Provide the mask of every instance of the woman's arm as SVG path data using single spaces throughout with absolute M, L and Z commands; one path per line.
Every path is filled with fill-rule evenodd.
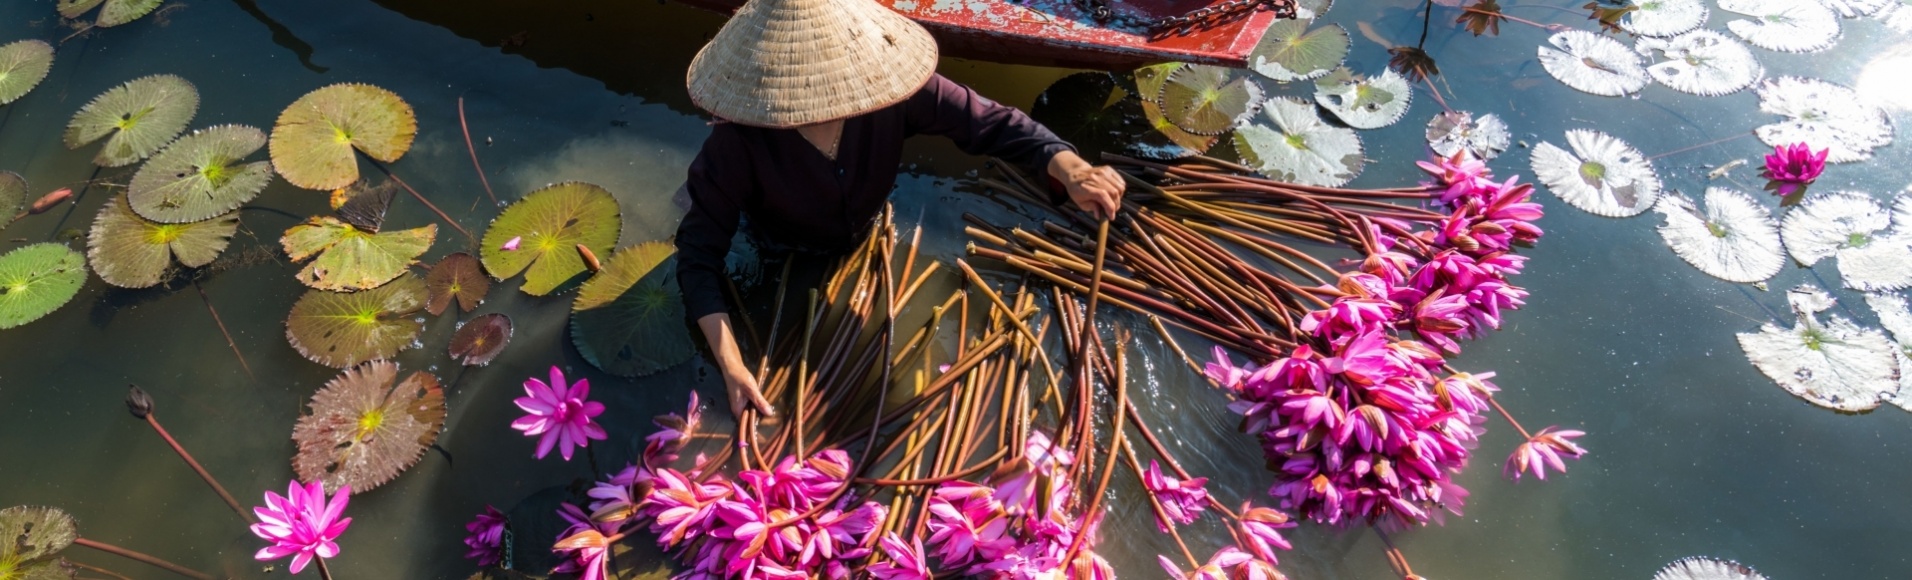
M 1108 167 L 1098 167 L 1083 159 L 1072 146 L 1021 111 L 992 101 L 961 85 L 939 75 L 933 75 L 926 85 L 905 104 L 909 132 L 948 136 L 963 151 L 972 154 L 997 156 L 1032 171 L 1046 173 L 1066 190 L 1068 200 L 1100 219 L 1107 219 L 1114 215 L 1126 186 L 1120 175 Z
M 717 365 L 725 380 L 733 414 L 740 416 L 747 406 L 754 406 L 766 415 L 774 414 L 772 407 L 761 395 L 752 372 L 742 359 L 729 320 L 723 292 L 726 257 L 739 224 L 745 194 L 751 186 L 746 169 L 718 167 L 742 157 L 745 153 L 734 128 L 720 125 L 714 129 L 690 168 L 685 186 L 692 205 L 680 224 L 675 240 L 678 251 L 676 272 L 687 312 L 697 323 L 709 344 Z
M 773 405 L 761 395 L 756 378 L 742 358 L 733 333 L 728 314 L 720 312 L 703 316 L 696 321 L 705 336 L 725 381 L 728 396 L 734 416 L 741 417 L 746 407 L 754 407 L 764 415 L 775 415 Z

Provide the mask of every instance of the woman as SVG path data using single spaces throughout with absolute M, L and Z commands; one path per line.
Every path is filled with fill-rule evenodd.
M 841 252 L 853 248 L 869 230 L 895 185 L 904 137 L 916 134 L 944 135 L 971 154 L 996 156 L 1048 175 L 1077 207 L 1100 217 L 1114 214 L 1124 183 L 1113 170 L 1085 162 L 1072 147 L 1019 111 L 996 103 L 934 73 L 939 49 L 925 28 L 869 0 L 750 0 L 692 61 L 687 82 L 692 101 L 719 119 L 690 168 L 686 187 L 692 206 L 677 230 L 678 274 L 687 309 L 707 339 L 725 381 L 734 415 L 751 406 L 765 414 L 775 414 L 739 353 L 722 290 L 726 254 L 741 223 L 764 244 L 815 252 Z

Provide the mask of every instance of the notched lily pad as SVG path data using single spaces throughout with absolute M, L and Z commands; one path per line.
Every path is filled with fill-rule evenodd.
M 1644 0 L 1633 4 L 1637 9 L 1628 12 L 1620 21 L 1620 27 L 1630 33 L 1650 37 L 1667 37 L 1683 34 L 1704 25 L 1710 13 L 1704 0 Z
M 1661 84 L 1677 91 L 1704 96 L 1718 96 L 1733 93 L 1750 86 L 1764 74 L 1764 69 L 1754 58 L 1751 51 L 1730 38 L 1710 30 L 1696 30 L 1669 39 L 1641 38 L 1636 45 L 1636 51 L 1650 58 L 1657 53 L 1667 60 L 1646 67 L 1648 75 Z
M 1347 183 L 1359 174 L 1364 164 L 1360 139 L 1353 130 L 1330 125 L 1321 119 L 1312 104 L 1285 97 L 1275 97 L 1266 103 L 1261 114 L 1252 123 L 1239 127 L 1234 136 L 1234 144 L 1245 162 L 1270 178 L 1308 185 L 1337 186 Z
M 0 171 L 0 228 L 4 228 L 12 223 L 16 215 L 26 207 L 29 185 L 26 179 L 16 173 L 9 171 Z
M 1837 315 L 1829 316 L 1826 323 L 1818 322 L 1815 312 L 1795 305 L 1795 325 L 1788 330 L 1768 322 L 1758 332 L 1738 334 L 1738 339 L 1749 360 L 1760 370 L 1786 390 L 1818 406 L 1845 412 L 1869 411 L 1898 393 L 1900 372 L 1895 345 L 1880 330 L 1861 327 Z M 1817 288 L 1803 287 L 1793 292 L 1816 292 Z
M 1609 37 L 1578 30 L 1570 30 L 1555 34 L 1548 40 L 1552 47 L 1542 45 L 1538 49 L 1539 59 L 1545 69 L 1558 80 L 1576 90 L 1602 96 L 1620 96 L 1637 92 L 1644 88 L 1648 80 L 1639 56 L 1619 42 Z
M 406 275 L 386 285 L 360 292 L 340 293 L 316 290 L 308 292 L 295 303 L 287 319 L 287 336 L 293 347 L 309 360 L 336 368 L 344 368 L 369 360 L 386 359 L 411 346 L 423 327 L 423 322 L 415 316 L 424 306 L 427 295 L 424 282 L 416 276 Z
M 1827 257 L 1837 257 L 1840 274 L 1846 287 L 1864 291 L 1894 290 L 1912 286 L 1912 238 L 1912 195 L 1900 195 L 1895 203 L 1896 211 L 1891 215 L 1869 195 L 1860 192 L 1836 191 L 1812 196 L 1785 216 L 1782 225 L 1782 233 L 1794 259 L 1809 266 Z
M 1787 120 L 1755 128 L 1755 133 L 1764 142 L 1774 147 L 1795 143 L 1804 143 L 1815 150 L 1826 150 L 1828 163 L 1845 163 L 1869 160 L 1873 149 L 1889 145 L 1893 140 L 1894 130 L 1885 111 L 1849 88 L 1820 80 L 1795 77 L 1781 77 L 1762 82 L 1756 89 L 1762 112 L 1787 117 Z
M 1392 69 L 1385 69 L 1380 76 L 1362 77 L 1342 68 L 1316 82 L 1315 101 L 1349 126 L 1359 129 L 1375 129 L 1392 125 L 1403 117 L 1411 106 L 1413 91 L 1407 80 Z
M 572 308 L 571 333 L 574 344 L 587 361 L 606 372 L 626 377 L 648 375 L 688 360 L 693 353 L 692 344 L 683 324 L 684 310 L 672 263 L 675 247 L 663 242 L 646 242 L 619 250 L 603 262 L 603 270 L 582 285 Z
M 1653 580 L 1766 580 L 1765 576 L 1761 575 L 1749 567 L 1734 561 L 1705 557 L 1689 557 L 1675 561 L 1656 573 Z
M 291 463 L 301 482 L 321 482 L 329 494 L 348 484 L 356 492 L 368 491 L 389 482 L 418 461 L 443 429 L 446 413 L 444 394 L 436 376 L 416 371 L 394 386 L 400 368 L 394 363 L 380 360 L 349 368 L 317 392 L 310 401 L 310 414 L 302 416 L 294 426 L 292 437 L 299 449 Z
M 513 331 L 513 324 L 508 316 L 498 313 L 491 313 L 478 316 L 465 323 L 454 333 L 449 346 L 449 355 L 464 366 L 483 366 L 495 359 L 510 342 Z
M 1144 118 L 1153 130 L 1138 137 L 1130 147 L 1130 151 L 1142 157 L 1154 159 L 1179 159 L 1201 154 L 1213 147 L 1221 139 L 1216 136 L 1196 135 L 1183 130 L 1168 120 L 1161 111 L 1160 105 L 1153 101 L 1145 100 L 1141 104 Z
M 242 163 L 244 159 L 266 146 L 266 135 L 258 129 L 240 125 L 223 125 L 197 131 L 174 142 L 140 168 L 128 187 L 128 198 L 133 210 L 146 219 L 167 223 L 183 223 L 204 220 L 236 209 L 253 198 L 271 183 L 273 172 L 268 161 Z
M 183 131 L 196 113 L 200 98 L 192 84 L 180 77 L 171 75 L 154 75 L 133 80 L 102 93 L 80 109 L 69 123 L 62 139 L 69 149 L 77 149 L 103 138 L 108 138 L 93 161 L 103 167 L 119 167 L 132 164 L 153 155 Z
M 507 207 L 492 223 L 484 235 L 480 255 L 486 270 L 499 282 L 524 272 L 525 281 L 521 288 L 527 295 L 540 296 L 550 293 L 588 270 L 576 248 L 580 243 L 598 255 L 608 254 L 617 242 L 621 226 L 620 210 L 613 195 L 599 186 L 580 182 L 565 182 L 535 191 Z M 504 249 L 507 241 L 520 240 L 515 250 Z
M 1836 43 L 1840 33 L 1840 24 L 1837 15 L 1824 5 L 1812 0 L 1719 0 L 1719 9 L 1751 17 L 1729 21 L 1726 28 L 1751 44 L 1765 49 L 1783 52 L 1815 52 L 1829 48 Z
M 316 216 L 288 229 L 280 241 L 285 251 L 294 263 L 318 256 L 295 276 L 300 282 L 312 288 L 335 291 L 350 291 L 376 287 L 401 276 L 411 264 L 431 246 L 436 234 L 436 224 L 407 230 L 374 233 L 368 233 L 330 216 Z
M 1252 115 L 1263 98 L 1262 88 L 1245 74 L 1236 69 L 1204 65 L 1188 65 L 1179 68 L 1169 74 L 1158 101 L 1167 119 L 1185 131 L 1198 135 L 1220 135 Z
M 101 208 L 88 237 L 88 256 L 95 271 L 109 284 L 127 288 L 144 288 L 158 285 L 168 277 L 175 261 L 187 267 L 199 267 L 212 263 L 226 248 L 241 222 L 237 211 L 199 222 L 167 224 L 144 219 L 132 210 L 124 196 L 116 196 Z
M 87 278 L 86 261 L 85 256 L 58 243 L 40 243 L 22 247 L 0 256 L 0 329 L 14 328 L 36 320 L 63 306 L 75 296 Z
M 15 506 L 0 510 L 0 577 L 21 580 L 71 580 L 76 572 L 57 555 L 71 545 L 77 537 L 76 524 L 70 515 L 57 508 L 40 506 Z
M 1748 283 L 1763 281 L 1779 273 L 1785 265 L 1785 257 L 1777 224 L 1771 219 L 1769 211 L 1745 192 L 1716 187 L 1707 189 L 1705 196 L 1706 208 L 1701 212 L 1687 196 L 1675 193 L 1662 198 L 1654 207 L 1667 218 L 1658 231 L 1676 254 L 1706 274 L 1731 282 Z
M 442 314 L 455 299 L 461 312 L 470 312 L 482 303 L 490 287 L 490 279 L 486 277 L 478 260 L 467 253 L 457 252 L 445 256 L 432 267 L 426 278 L 428 289 L 430 294 L 427 309 L 433 315 Z
M 21 40 L 0 46 L 0 106 L 11 104 L 26 95 L 44 79 L 50 70 L 54 57 L 54 48 L 42 40 Z
M 1249 56 L 1249 69 L 1265 77 L 1280 82 L 1289 82 L 1314 79 L 1326 75 L 1345 61 L 1351 46 L 1349 34 L 1339 25 L 1329 24 L 1309 29 L 1309 21 L 1301 19 L 1288 20 L 1282 19 L 1271 24 Z
M 97 6 L 104 5 L 96 19 L 95 25 L 104 28 L 117 26 L 132 22 L 149 14 L 163 4 L 165 0 L 60 0 L 55 7 L 62 16 L 71 19 L 77 19 Z
M 270 155 L 275 168 L 291 183 L 306 189 L 330 190 L 348 186 L 359 179 L 359 171 L 355 150 L 381 162 L 395 162 L 409 150 L 417 130 L 415 113 L 409 104 L 392 92 L 370 85 L 346 83 L 324 87 L 303 96 L 285 109 L 278 119 L 270 139 Z
M 1450 157 L 1464 150 L 1481 160 L 1492 160 L 1511 146 L 1511 134 L 1506 124 L 1492 112 L 1477 116 L 1465 111 L 1438 112 L 1429 122 L 1425 135 L 1430 148 L 1442 157 Z
M 1614 137 L 1596 131 L 1576 129 L 1567 131 L 1566 136 L 1571 152 L 1545 141 L 1534 148 L 1531 160 L 1536 179 L 1546 185 L 1550 191 L 1574 207 L 1605 217 L 1631 217 L 1652 208 L 1660 193 L 1661 181 L 1647 159 L 1638 150 Z

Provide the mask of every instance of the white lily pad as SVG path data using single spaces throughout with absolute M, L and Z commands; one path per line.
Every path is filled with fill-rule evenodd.
M 1406 78 L 1391 69 L 1385 69 L 1379 76 L 1362 77 L 1342 68 L 1316 82 L 1315 100 L 1346 124 L 1357 129 L 1378 129 L 1396 123 L 1405 115 L 1412 103 L 1413 91 Z
M 1741 191 L 1714 187 L 1705 192 L 1705 210 L 1700 210 L 1688 197 L 1676 193 L 1663 197 L 1654 207 L 1667 218 L 1658 231 L 1676 254 L 1706 274 L 1731 282 L 1748 283 L 1763 281 L 1779 273 L 1785 265 L 1785 257 L 1777 224 L 1771 219 L 1769 211 L 1751 196 Z
M 1621 28 L 1632 34 L 1653 37 L 1667 37 L 1686 33 L 1704 25 L 1710 13 L 1703 0 L 1645 0 L 1637 3 L 1637 9 L 1627 13 L 1620 21 Z
M 1718 96 L 1733 93 L 1749 87 L 1764 74 L 1764 70 L 1747 47 L 1716 31 L 1700 29 L 1671 38 L 1641 38 L 1636 45 L 1636 51 L 1650 58 L 1657 54 L 1666 60 L 1647 66 L 1648 76 L 1658 83 L 1678 91 L 1703 96 Z
M 1871 16 L 1896 3 L 1898 0 L 1820 0 L 1818 1 L 1844 18 L 1855 18 Z
M 1250 123 L 1237 128 L 1232 139 L 1244 162 L 1271 178 L 1301 184 L 1338 187 L 1359 175 L 1364 163 L 1360 139 L 1353 130 L 1330 125 L 1321 119 L 1312 104 L 1287 97 L 1275 97 L 1265 103 L 1260 114 Z
M 1652 208 L 1661 191 L 1661 181 L 1646 157 L 1630 145 L 1607 134 L 1590 130 L 1577 129 L 1567 131 L 1566 140 L 1572 152 L 1544 142 L 1534 148 L 1532 166 L 1537 180 L 1568 204 L 1593 214 L 1609 217 L 1631 217 Z
M 1298 0 L 1295 2 L 1296 16 L 1296 20 L 1314 20 L 1325 14 L 1333 6 L 1334 0 Z
M 1877 316 L 1880 324 L 1897 342 L 1901 389 L 1889 402 L 1906 410 L 1912 411 L 1912 311 L 1903 295 L 1892 293 L 1868 293 L 1866 297 L 1867 304 Z
M 1912 33 L 1912 1 L 1906 0 L 1895 0 L 1872 16 L 1883 23 L 1889 28 L 1900 33 Z
M 1864 193 L 1842 191 L 1813 196 L 1786 215 L 1782 225 L 1782 234 L 1795 260 L 1809 266 L 1824 258 L 1836 256 L 1841 277 L 1845 287 L 1863 291 L 1885 291 L 1912 287 L 1912 196 L 1900 196 L 1895 204 L 1898 217 L 1890 216 L 1880 204 Z
M 1787 120 L 1755 128 L 1755 133 L 1764 142 L 1775 147 L 1793 143 L 1804 143 L 1816 150 L 1828 150 L 1827 162 L 1844 163 L 1869 160 L 1873 149 L 1888 145 L 1893 141 L 1894 130 L 1885 111 L 1850 88 L 1821 80 L 1787 76 L 1764 81 L 1755 89 L 1761 100 L 1760 107 L 1763 112 L 1787 117 Z
M 1309 21 L 1301 19 L 1278 20 L 1267 29 L 1249 57 L 1249 68 L 1260 75 L 1279 82 L 1289 82 L 1314 79 L 1325 75 L 1342 64 L 1348 55 L 1351 45 L 1349 34 L 1340 25 L 1328 24 L 1309 30 Z
M 1610 37 L 1579 30 L 1570 30 L 1558 33 L 1549 38 L 1550 46 L 1538 46 L 1539 58 L 1544 68 L 1553 76 L 1571 88 L 1592 94 L 1604 96 L 1620 96 L 1637 92 L 1644 88 L 1648 81 L 1640 56 Z
M 1731 561 L 1705 557 L 1690 557 L 1675 561 L 1656 573 L 1653 580 L 1766 580 L 1766 578 L 1747 566 Z
M 1506 150 L 1511 145 L 1511 134 L 1506 124 L 1492 112 L 1477 116 L 1465 111 L 1439 112 L 1430 120 L 1426 130 L 1426 139 L 1431 149 L 1441 156 L 1450 157 L 1463 150 L 1468 151 L 1478 159 L 1491 160 Z
M 1799 53 L 1824 50 L 1836 43 L 1840 33 L 1839 16 L 1824 5 L 1811 0 L 1719 0 L 1719 7 L 1723 10 L 1752 17 L 1728 21 L 1727 28 L 1751 44 L 1768 50 Z
M 1789 392 L 1819 406 L 1844 412 L 1861 412 L 1873 409 L 1899 392 L 1900 371 L 1897 348 L 1880 330 L 1861 327 L 1840 316 L 1832 315 L 1822 325 L 1811 311 L 1795 307 L 1796 321 L 1790 330 L 1768 322 L 1758 332 L 1738 334 L 1738 340 L 1753 365 Z

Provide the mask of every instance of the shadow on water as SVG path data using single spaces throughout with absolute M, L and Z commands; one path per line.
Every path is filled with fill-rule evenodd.
M 286 26 L 270 17 L 260 8 L 255 0 L 232 0 L 240 9 L 261 23 L 271 32 L 271 39 L 273 43 L 290 51 L 297 57 L 304 68 L 313 72 L 322 74 L 328 72 L 330 68 L 315 64 L 312 60 L 314 50 L 312 46 L 299 38 Z

